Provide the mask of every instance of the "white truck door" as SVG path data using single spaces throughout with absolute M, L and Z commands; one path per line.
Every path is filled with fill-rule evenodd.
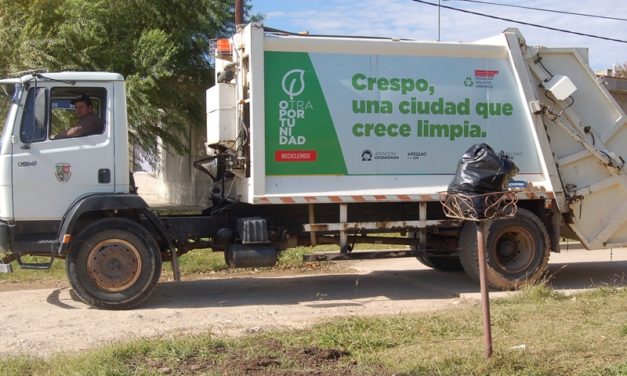
M 13 191 L 14 217 L 16 221 L 27 220 L 60 220 L 71 204 L 79 197 L 94 193 L 113 192 L 115 187 L 113 130 L 113 86 L 109 83 L 79 83 L 69 86 L 54 82 L 42 82 L 29 89 L 28 94 L 24 96 L 21 108 L 22 114 L 20 124 L 16 124 L 14 132 L 13 165 L 12 179 Z M 87 95 L 91 99 L 93 110 L 103 123 L 104 129 L 94 134 L 70 138 L 54 139 L 59 134 L 76 123 L 77 119 L 74 114 L 72 100 L 81 95 Z

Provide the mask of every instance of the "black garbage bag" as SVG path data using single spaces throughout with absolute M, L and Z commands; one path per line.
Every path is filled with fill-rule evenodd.
M 465 152 L 458 163 L 456 173 L 448 188 L 448 192 L 452 193 L 481 194 L 504 191 L 508 190 L 508 185 L 511 179 L 518 173 L 518 169 L 511 159 L 502 152 L 497 154 L 488 144 L 480 143 L 472 146 Z
M 465 152 L 458 163 L 456 173 L 448 188 L 448 193 L 459 193 L 471 196 L 503 191 L 507 191 L 510 180 L 517 174 L 519 170 L 510 158 L 502 152 L 497 153 L 488 145 L 484 143 L 480 143 L 472 146 Z M 462 210 L 467 215 L 479 218 L 483 218 L 485 209 L 487 205 L 486 198 L 482 197 L 474 197 L 468 202 L 464 202 Z

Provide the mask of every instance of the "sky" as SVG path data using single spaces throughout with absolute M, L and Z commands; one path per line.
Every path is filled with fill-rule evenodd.
M 247 4 L 252 5 L 252 13 L 264 15 L 264 26 L 294 32 L 307 31 L 312 34 L 324 34 L 405 38 L 426 41 L 438 40 L 438 7 L 419 3 L 412 0 L 247 0 Z M 491 19 L 440 7 L 439 26 L 440 40 L 446 42 L 470 42 L 496 35 L 512 26 L 519 29 L 529 45 L 553 47 L 582 47 L 588 49 L 590 65 L 595 72 L 613 68 L 614 64 L 627 63 L 627 43 L 611 41 L 553 31 L 506 21 Z M 627 20 L 615 20 L 536 11 L 456 0 L 440 0 L 441 5 L 572 31 L 627 41 Z M 627 0 L 484 0 L 493 3 L 508 4 L 627 19 Z M 436 4 L 439 0 L 424 0 Z

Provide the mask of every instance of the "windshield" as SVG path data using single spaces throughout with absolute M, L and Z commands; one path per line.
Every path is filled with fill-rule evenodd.
M 21 85 L 17 83 L 6 83 L 2 82 L 4 83 L 0 83 L 0 120 L 1 118 L 0 126 L 0 134 L 4 136 L 4 130 L 6 127 L 7 118 L 12 105 L 13 104 L 19 102 L 19 94 L 21 91 Z M 0 140 L 4 137 L 0 136 Z

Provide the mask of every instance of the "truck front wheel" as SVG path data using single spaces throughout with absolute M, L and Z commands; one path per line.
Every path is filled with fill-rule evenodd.
M 66 259 L 66 270 L 72 287 L 80 298 L 87 304 L 98 308 L 111 309 L 127 309 L 137 305 L 147 298 L 154 289 L 160 277 L 162 261 L 157 243 L 149 232 L 139 224 L 124 218 L 108 218 L 96 222 L 86 227 L 74 240 Z
M 487 281 L 489 286 L 499 289 L 506 290 L 518 288 L 527 283 L 534 283 L 543 276 L 548 267 L 549 251 L 549 238 L 545 227 L 538 217 L 528 210 L 519 208 L 515 217 L 506 219 L 492 220 L 487 232 L 486 250 L 487 264 Z M 479 280 L 479 270 L 477 252 L 476 224 L 472 222 L 466 222 L 460 236 L 460 260 L 464 269 L 469 276 L 475 280 Z

